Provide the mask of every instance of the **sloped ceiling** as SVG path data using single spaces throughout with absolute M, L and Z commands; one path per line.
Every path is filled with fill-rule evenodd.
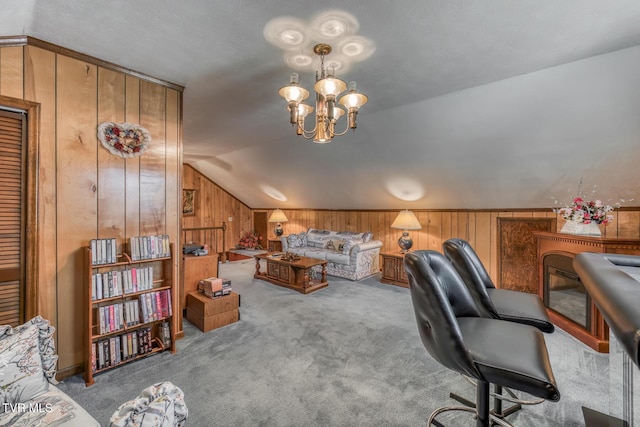
M 640 7 L 638 0 L 517 0 L 471 1 L 456 0 L 344 1 L 277 0 L 263 1 L 189 0 L 178 2 L 167 0 L 3 0 L 0 35 L 29 35 L 184 86 L 184 159 L 252 208 L 398 209 L 403 208 L 531 208 L 552 206 L 552 197 L 567 201 L 582 178 L 584 192 L 596 191 L 602 200 L 640 200 Z M 288 16 L 308 23 L 319 13 L 337 9 L 351 14 L 357 21 L 357 33 L 376 46 L 373 54 L 338 77 L 354 81 L 369 98 L 358 117 L 358 129 L 327 144 L 315 144 L 295 136 L 277 89 L 287 83 L 290 70 L 283 60 L 282 51 L 265 40 L 263 27 L 274 18 Z M 311 90 L 314 74 L 300 72 L 301 83 Z M 322 40 L 310 40 L 303 50 Z

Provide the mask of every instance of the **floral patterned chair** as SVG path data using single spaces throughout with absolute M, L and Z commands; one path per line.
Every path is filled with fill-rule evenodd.
M 85 410 L 67 395 L 55 386 L 56 363 L 58 359 L 53 338 L 54 329 L 47 320 L 38 316 L 17 327 L 0 326 L 0 395 L 3 404 L 0 408 L 0 426 L 31 426 L 100 427 L 99 423 Z

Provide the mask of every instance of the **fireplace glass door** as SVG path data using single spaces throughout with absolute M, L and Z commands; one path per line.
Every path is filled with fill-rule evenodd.
M 591 322 L 590 298 L 586 290 L 579 277 L 576 273 L 571 264 L 572 258 L 559 255 L 549 255 L 544 258 L 544 278 L 545 284 L 544 291 L 544 302 L 547 307 L 576 323 L 589 331 Z

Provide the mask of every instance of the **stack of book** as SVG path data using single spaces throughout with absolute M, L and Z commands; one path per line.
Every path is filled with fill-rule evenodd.
M 198 285 L 198 291 L 206 296 L 210 298 L 216 298 L 224 296 L 230 294 L 232 290 L 231 281 L 230 279 L 222 278 L 211 277 L 211 278 L 201 280 Z

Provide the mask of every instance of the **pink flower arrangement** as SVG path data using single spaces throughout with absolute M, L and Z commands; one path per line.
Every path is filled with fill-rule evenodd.
M 605 205 L 601 200 L 589 201 L 584 201 L 582 197 L 575 197 L 571 206 L 557 209 L 555 212 L 560 214 L 565 220 L 588 224 L 592 222 L 606 225 L 613 220 L 613 215 L 606 215 L 615 209 L 610 205 Z
M 263 238 L 255 231 L 249 231 L 251 232 L 246 232 L 244 236 L 240 240 L 238 244 L 236 245 L 236 249 L 262 249 L 261 242 Z

